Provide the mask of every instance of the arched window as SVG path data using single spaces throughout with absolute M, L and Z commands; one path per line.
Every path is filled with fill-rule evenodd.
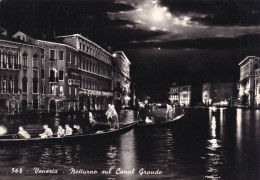
M 6 58 L 7 54 L 6 50 L 4 50 L 3 53 L 3 66 L 1 67 L 6 68 L 7 68 L 7 61 L 6 63 L 7 60 L 7 56 Z
M 20 69 L 18 65 L 19 64 L 18 61 L 18 53 L 16 52 L 14 52 L 13 57 L 13 63 L 14 69 Z
M 14 93 L 16 93 L 17 95 L 18 91 L 18 77 L 15 77 L 14 82 Z
M 23 66 L 26 67 L 28 66 L 27 53 L 25 51 L 22 56 L 23 60 Z
M 38 93 L 38 78 L 33 78 L 33 93 Z
M 2 93 L 6 93 L 7 89 L 7 81 L 6 83 L 7 77 L 5 76 L 3 77 L 2 86 Z
M 7 62 L 8 66 L 7 67 L 11 69 L 12 69 L 13 65 L 13 55 L 12 51 L 9 51 L 8 54 L 7 59 L 8 57 Z
M 24 76 L 22 79 L 22 91 L 23 93 L 27 93 L 27 77 Z
M 10 76 L 8 80 L 8 93 L 12 93 L 13 91 L 13 78 Z

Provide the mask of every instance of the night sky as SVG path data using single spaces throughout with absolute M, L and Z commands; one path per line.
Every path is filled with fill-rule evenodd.
M 260 56 L 260 0 L 254 0 L 40 0 L 0 0 L 0 25 L 8 30 L 8 35 L 13 35 L 16 31 L 20 30 L 35 38 L 43 39 L 44 35 L 49 41 L 56 35 L 63 35 L 75 33 L 80 33 L 103 47 L 111 46 L 113 50 L 123 50 L 132 63 L 131 70 L 132 81 L 134 82 L 138 99 L 148 95 L 155 101 L 164 101 L 170 85 L 174 82 L 181 85 L 187 84 L 198 85 L 207 82 L 237 82 L 239 78 L 239 70 L 238 63 L 247 56 Z

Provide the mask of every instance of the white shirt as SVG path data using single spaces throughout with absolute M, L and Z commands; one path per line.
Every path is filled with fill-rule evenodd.
M 65 135 L 72 135 L 73 132 L 72 128 L 69 127 L 65 129 Z

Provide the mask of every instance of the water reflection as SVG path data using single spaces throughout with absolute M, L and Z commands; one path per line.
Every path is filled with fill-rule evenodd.
M 195 110 L 191 109 L 186 109 L 187 117 L 176 126 L 171 129 L 163 128 L 156 128 L 142 132 L 131 131 L 114 139 L 109 139 L 102 142 L 87 142 L 51 144 L 37 144 L 18 146 L 0 146 L 0 174 L 7 174 L 11 167 L 22 167 L 30 171 L 27 174 L 34 175 L 31 170 L 34 166 L 44 169 L 55 168 L 61 171 L 60 179 L 70 179 L 76 177 L 68 175 L 67 170 L 72 167 L 80 169 L 100 170 L 109 170 L 110 167 L 128 170 L 136 168 L 137 172 L 141 167 L 150 170 L 159 169 L 163 171 L 163 175 L 155 179 L 167 178 L 172 179 L 260 179 L 258 172 L 260 167 L 260 111 L 243 110 L 239 109 L 231 113 L 228 109 L 218 109 L 218 116 L 212 116 L 211 112 L 206 109 Z M 153 176 L 123 175 L 118 176 L 111 174 L 104 177 L 100 175 L 97 179 L 127 179 L 131 180 L 140 179 L 153 179 Z M 19 122 L 30 132 L 39 132 L 42 128 L 42 120 L 38 121 L 31 121 Z M 125 111 L 120 112 L 120 123 L 131 123 L 134 119 L 134 115 L 133 111 Z M 53 118 L 49 120 L 50 126 L 54 128 L 59 124 L 64 124 L 68 119 Z M 15 131 L 18 125 L 6 121 L 1 121 L 0 123 L 7 126 L 9 131 L 12 127 Z M 153 111 L 158 114 L 156 117 L 164 116 L 165 109 Z M 80 176 L 79 179 L 94 179 L 97 177 L 91 176 Z M 68 121 L 78 121 L 77 117 L 69 117 Z M 48 122 L 45 118 L 44 123 Z
M 114 145 L 110 145 L 108 149 L 108 152 L 106 153 L 107 155 L 107 161 L 106 163 L 109 168 L 113 167 L 117 167 L 116 166 L 118 163 L 118 150 L 116 146 Z
M 208 139 L 206 148 L 209 150 L 206 152 L 205 156 L 201 158 L 205 159 L 206 175 L 205 177 L 209 179 L 220 179 L 220 172 L 219 167 L 222 163 L 223 165 L 222 153 L 220 149 L 219 149 L 221 146 L 221 142 L 218 138 L 217 140 L 217 121 L 215 116 L 212 116 L 211 120 L 210 118 L 210 133 L 211 131 L 210 139 Z M 220 117 L 224 118 L 223 117 L 223 111 L 220 111 Z
M 236 140 L 237 144 L 237 148 L 240 149 L 241 149 L 242 133 L 242 109 L 237 109 L 236 118 L 236 136 L 237 142 Z

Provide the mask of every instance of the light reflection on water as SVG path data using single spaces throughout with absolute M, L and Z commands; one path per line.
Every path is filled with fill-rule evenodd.
M 135 168 L 135 175 L 117 175 L 113 174 L 104 176 L 105 179 L 135 179 L 156 177 L 158 176 L 142 176 L 138 175 L 139 169 L 154 170 L 159 169 L 163 171 L 161 178 L 172 179 L 250 179 L 254 180 L 260 178 L 258 171 L 260 167 L 260 111 L 243 110 L 239 109 L 232 111 L 225 109 L 219 109 L 219 115 L 214 117 L 208 109 L 200 109 L 198 110 L 187 110 L 186 118 L 172 129 L 160 128 L 138 131 L 131 131 L 115 139 L 110 139 L 106 141 L 102 142 L 62 144 L 39 144 L 16 146 L 0 146 L 0 174 L 10 174 L 10 167 L 22 167 L 26 170 L 25 174 L 34 175 L 33 168 L 38 167 L 44 169 L 59 169 L 60 177 L 69 178 L 74 176 L 68 175 L 68 171 L 71 167 L 75 168 L 89 170 L 109 170 L 111 167 L 115 169 L 130 170 Z M 133 121 L 135 115 L 133 111 L 122 111 L 120 114 L 120 123 L 128 123 Z M 34 121 L 33 125 L 25 122 L 24 127 L 31 132 L 38 132 L 42 127 L 41 121 Z M 164 117 L 165 109 L 153 111 L 157 118 Z M 5 118 L 0 124 L 4 122 L 7 127 L 15 126 L 15 121 L 8 122 Z M 62 120 L 55 118 L 52 122 L 52 127 L 56 127 Z M 94 175 L 88 175 L 84 177 L 80 176 L 76 179 L 95 179 Z

